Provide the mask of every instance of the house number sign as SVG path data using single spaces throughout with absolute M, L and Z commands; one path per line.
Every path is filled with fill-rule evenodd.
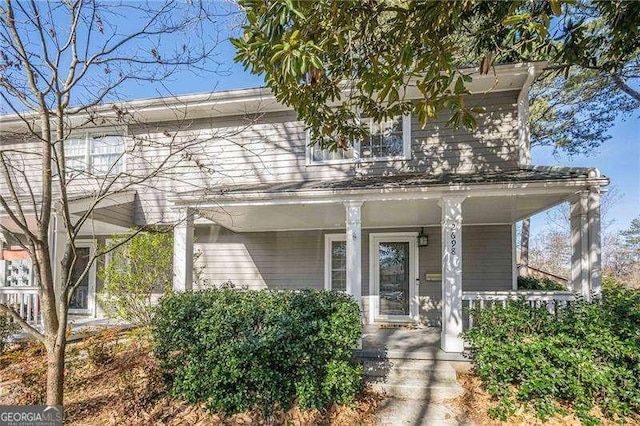
M 451 224 L 450 227 L 450 234 L 449 238 L 450 242 L 450 254 L 454 256 L 457 254 L 457 246 L 458 242 L 457 237 L 457 232 L 458 228 L 457 224 Z

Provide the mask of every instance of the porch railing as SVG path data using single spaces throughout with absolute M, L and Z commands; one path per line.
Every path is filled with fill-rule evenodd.
M 485 307 L 497 304 L 506 305 L 508 301 L 519 300 L 523 300 L 532 307 L 539 307 L 546 306 L 550 313 L 556 315 L 558 307 L 565 306 L 576 298 L 573 292 L 567 291 L 534 291 L 530 290 L 524 291 L 464 291 L 462 296 L 463 302 L 463 307 L 470 309 L 477 308 L 484 309 Z M 468 317 L 468 328 L 473 327 L 473 318 L 471 314 Z
M 36 287 L 30 286 L 12 286 L 10 287 L 0 287 L 0 303 L 4 304 L 14 309 L 24 320 L 30 324 L 39 324 L 41 320 L 40 304 L 38 290 Z

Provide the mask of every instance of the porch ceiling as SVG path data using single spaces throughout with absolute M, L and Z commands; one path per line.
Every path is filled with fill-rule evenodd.
M 345 207 L 341 202 L 325 203 L 306 203 L 301 200 L 299 204 L 275 205 L 249 205 L 199 209 L 200 215 L 220 225 L 237 232 L 297 230 L 310 229 L 345 229 Z M 570 194 L 556 194 L 543 195 L 468 197 L 463 204 L 463 223 L 471 225 L 476 224 L 511 224 L 527 216 L 549 208 L 567 199 Z M 412 200 L 376 200 L 363 202 L 362 227 L 367 228 L 410 227 L 440 225 L 441 219 L 441 211 L 437 198 Z

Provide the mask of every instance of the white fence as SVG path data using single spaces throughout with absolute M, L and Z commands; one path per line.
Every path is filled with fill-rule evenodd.
M 11 287 L 0 287 L 0 303 L 4 304 L 14 309 L 24 320 L 30 324 L 39 324 L 41 320 L 40 303 L 39 299 L 38 288 L 31 286 L 13 286 Z
M 478 308 L 482 309 L 488 306 L 499 304 L 505 306 L 508 301 L 519 300 L 523 300 L 532 307 L 539 307 L 546 306 L 549 311 L 553 314 L 557 313 L 557 308 L 566 305 L 575 299 L 575 295 L 571 292 L 567 291 L 534 291 L 530 290 L 524 291 L 464 291 L 462 297 L 463 301 L 463 305 L 470 309 Z M 469 314 L 468 325 L 470 329 L 473 325 L 473 318 Z

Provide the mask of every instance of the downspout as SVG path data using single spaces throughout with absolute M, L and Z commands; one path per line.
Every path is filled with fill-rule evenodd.
M 529 105 L 528 96 L 530 88 L 537 77 L 538 73 L 534 65 L 529 65 L 528 70 L 527 77 L 519 93 L 517 102 L 518 112 L 518 120 L 519 136 L 518 140 L 519 154 L 519 166 L 527 166 L 531 164 L 530 128 L 529 123 Z
M 519 159 L 518 164 L 520 168 L 532 165 L 531 164 L 530 128 L 529 123 L 529 103 L 528 96 L 530 88 L 537 76 L 537 71 L 535 66 L 531 64 L 528 67 L 527 77 L 519 93 L 517 102 L 518 112 L 518 124 L 519 132 L 518 143 Z M 519 257 L 520 269 L 514 267 L 512 273 L 513 285 L 517 290 L 517 275 L 528 276 L 529 250 L 529 240 L 530 218 L 525 218 L 522 223 L 522 235 L 520 245 L 520 259 Z M 513 243 L 514 247 L 512 251 L 514 253 L 512 261 L 515 265 L 516 261 L 515 237 Z M 515 226 L 511 228 L 515 235 Z

